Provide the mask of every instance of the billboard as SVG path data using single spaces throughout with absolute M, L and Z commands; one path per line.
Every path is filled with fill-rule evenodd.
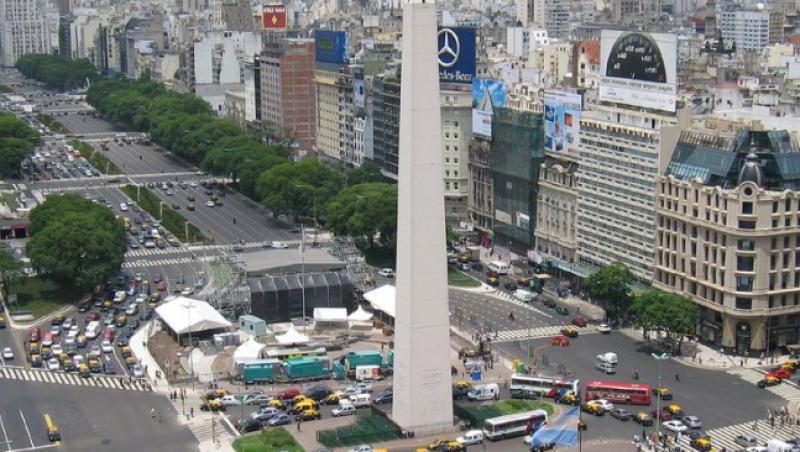
M 506 102 L 506 94 L 503 82 L 499 80 L 474 78 L 472 82 L 473 101 L 472 120 L 473 133 L 484 137 L 491 138 L 492 130 L 492 115 L 495 108 L 504 106 Z
M 558 153 L 575 154 L 577 150 L 580 126 L 580 120 L 582 105 L 582 95 L 574 93 L 554 90 L 546 90 L 544 94 L 544 146 L 546 151 Z
M 599 91 L 599 100 L 653 109 L 674 112 L 677 95 L 676 66 L 677 54 L 677 35 L 658 33 L 626 32 L 610 30 L 601 30 L 601 80 Z
M 347 32 L 316 29 L 314 33 L 315 39 L 316 62 L 336 64 L 345 64 L 349 63 L 348 50 L 348 36 Z
M 353 83 L 354 103 L 356 107 L 365 108 L 366 102 L 366 95 L 365 82 L 363 79 L 359 79 L 353 78 Z
M 287 15 L 286 6 L 281 4 L 269 4 L 262 7 L 264 8 L 262 18 L 262 28 L 265 30 L 272 30 L 274 31 L 285 30 L 287 26 Z
M 437 46 L 440 78 L 440 82 L 447 83 L 461 83 L 468 84 L 472 82 L 476 72 L 476 33 L 474 28 L 460 27 L 440 27 L 437 36 L 438 42 Z

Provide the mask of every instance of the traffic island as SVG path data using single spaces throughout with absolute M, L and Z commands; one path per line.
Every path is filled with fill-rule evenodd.
M 359 412 L 356 416 L 356 420 L 353 424 L 332 429 L 317 431 L 317 439 L 319 443 L 329 448 L 344 447 L 367 443 L 368 444 L 387 441 L 393 441 L 401 438 L 402 433 L 399 427 L 389 420 L 387 416 L 377 410 L 369 409 L 371 410 Z
M 65 134 L 69 134 L 70 132 L 66 127 L 51 116 L 47 114 L 43 113 L 38 113 L 37 118 L 40 122 L 49 128 L 52 132 L 56 133 Z
M 211 243 L 210 239 L 203 234 L 197 227 L 192 224 L 182 215 L 173 209 L 150 190 L 141 186 L 125 185 L 121 189 L 128 197 L 137 202 L 139 206 L 150 214 L 154 219 L 158 219 L 164 228 L 177 237 L 182 238 L 185 243 Z
M 89 143 L 75 139 L 66 141 L 70 145 L 76 150 L 80 152 L 81 156 L 85 158 L 93 167 L 103 174 L 114 175 L 119 175 L 123 173 L 116 164 L 115 164 L 102 153 Z
M 238 438 L 233 444 L 233 448 L 238 452 L 252 452 L 275 451 L 300 452 L 304 450 L 291 434 L 284 427 L 279 427 L 264 430 Z

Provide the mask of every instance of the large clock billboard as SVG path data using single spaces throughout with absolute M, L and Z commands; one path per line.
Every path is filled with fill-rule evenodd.
M 599 88 L 599 100 L 659 110 L 674 112 L 676 107 L 677 91 L 676 69 L 677 51 L 677 38 L 674 34 L 630 32 L 603 30 L 601 34 L 601 80 Z

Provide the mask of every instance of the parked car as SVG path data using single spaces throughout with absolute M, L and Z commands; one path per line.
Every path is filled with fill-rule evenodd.
M 286 425 L 292 422 L 290 418 L 289 418 L 288 414 L 283 413 L 273 416 L 268 422 L 268 424 L 273 427 L 277 426 Z
M 610 415 L 615 418 L 622 421 L 626 421 L 630 420 L 633 416 L 631 412 L 625 409 L 616 408 L 609 411 Z

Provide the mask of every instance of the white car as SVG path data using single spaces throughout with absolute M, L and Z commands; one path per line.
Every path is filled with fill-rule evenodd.
M 687 432 L 688 428 L 685 424 L 680 421 L 676 420 L 671 420 L 662 423 L 662 427 L 666 430 L 676 433 L 682 433 Z
M 351 415 L 355 415 L 357 411 L 354 405 L 350 404 L 340 404 L 340 406 L 332 410 L 332 415 L 335 417 Z
M 607 324 L 603 323 L 598 326 L 598 330 L 599 332 L 604 334 L 608 334 L 611 332 L 611 328 Z
M 54 356 L 60 356 L 63 352 L 64 351 L 62 346 L 60 343 L 56 343 L 52 345 L 51 350 Z
M 600 405 L 603 410 L 607 412 L 612 410 L 613 408 L 614 410 L 614 405 L 610 402 L 608 400 L 602 399 L 592 400 L 593 403 Z
M 114 351 L 113 346 L 110 341 L 103 341 L 101 345 L 101 348 L 102 352 L 107 353 L 111 353 Z
M 760 444 L 757 438 L 751 435 L 746 434 L 744 435 L 737 435 L 734 441 L 737 445 L 747 448 L 750 447 L 756 447 Z
M 239 398 L 233 395 L 229 394 L 230 395 L 226 395 L 220 399 L 219 399 L 221 404 L 225 406 L 237 406 L 242 405 L 242 399 Z
M 383 268 L 377 272 L 379 275 L 388 278 L 392 278 L 394 275 L 394 270 L 390 268 Z
M 139 304 L 143 303 L 146 299 L 146 295 L 142 294 L 138 294 L 135 300 L 135 301 L 138 305 Z
M 50 330 L 50 332 L 53 336 L 57 336 L 61 334 L 62 328 L 60 325 L 53 325 Z
M 58 370 L 60 366 L 59 362 L 57 358 L 53 357 L 54 358 L 50 358 L 47 362 L 47 369 L 50 370 Z
M 128 207 L 126 203 L 120 203 L 120 207 L 119 205 L 120 211 L 127 211 L 128 209 Z
M 755 446 L 751 447 L 747 447 L 746 452 L 769 452 L 769 449 L 765 446 Z
M 210 200 L 205 203 L 205 204 L 207 207 L 212 208 L 214 207 L 214 202 Z
M 364 444 L 362 444 L 349 449 L 349 452 L 373 452 L 374 450 L 373 446 Z
M 10 360 L 14 359 L 14 355 L 12 349 L 9 347 L 5 347 L 2 352 L 3 359 Z
M 192 295 L 194 293 L 194 289 L 190 287 L 186 287 L 181 291 L 181 295 L 186 296 Z
M 283 242 L 277 241 L 273 241 L 271 244 L 272 248 L 281 249 L 283 249 L 288 248 L 288 244 Z

